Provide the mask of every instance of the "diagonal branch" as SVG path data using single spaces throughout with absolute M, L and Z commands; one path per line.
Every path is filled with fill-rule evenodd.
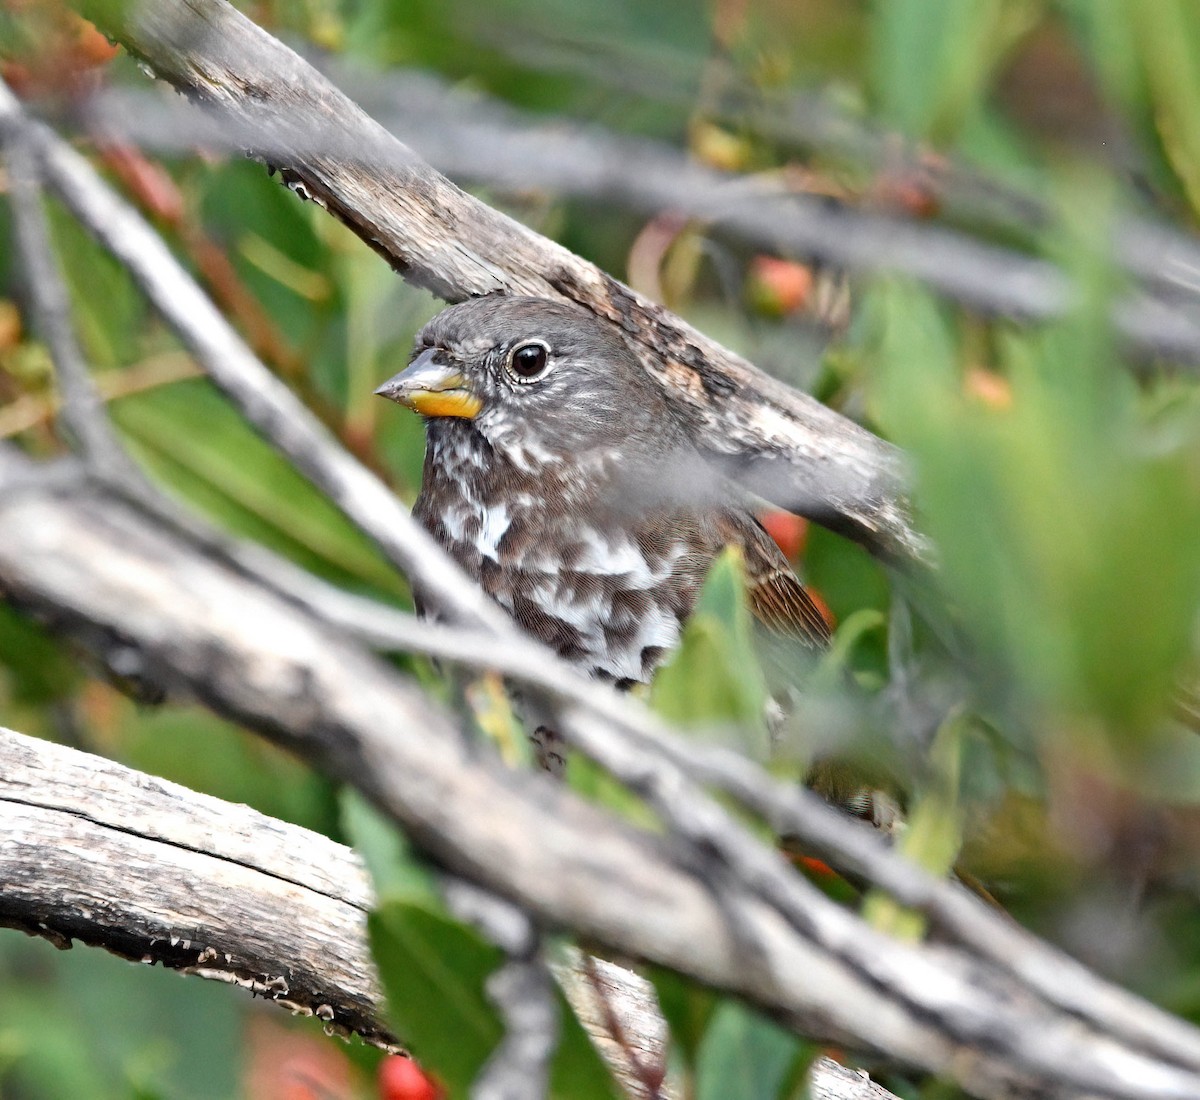
M 636 294 L 591 264 L 463 193 L 414 155 L 295 54 L 221 0 L 158 0 L 132 8 L 96 0 L 82 0 L 80 8 L 175 86 L 229 119 L 233 126 L 262 132 L 264 149 L 304 148 L 316 127 L 332 144 L 328 155 L 275 162 L 292 188 L 324 205 L 410 280 L 451 301 L 498 291 L 569 299 L 621 327 L 643 362 L 711 454 L 728 462 L 751 487 L 898 558 L 922 557 L 927 549 L 909 524 L 904 505 L 902 457 L 891 446 L 813 400 L 772 379 L 706 337 L 662 307 Z
M 352 1032 L 387 1050 L 395 1049 L 367 942 L 365 916 L 373 903 L 371 886 L 357 854 L 326 837 L 79 751 L 0 728 L 0 820 L 6 841 L 0 851 L 0 922 L 66 947 L 77 941 L 139 961 L 234 985 L 291 1011 L 313 1016 L 340 1033 Z M 640 1025 L 655 1008 L 638 1000 L 649 995 L 644 981 L 625 969 L 602 963 L 606 984 L 623 1018 L 620 1022 L 585 1020 L 596 1039 L 606 1041 L 610 1029 Z M 854 1071 L 823 1058 L 812 1067 L 811 1084 L 820 1100 L 894 1100 L 892 1095 Z M 655 1028 L 645 1034 L 645 1056 L 663 1058 L 664 1034 Z
M 650 959 L 762 1005 L 808 1034 L 883 1052 L 892 1058 L 956 1077 L 968 1090 L 988 1098 L 1039 1089 L 1049 1096 L 1190 1097 L 1200 1092 L 1200 1075 L 1091 1027 L 1023 988 L 986 961 L 946 946 L 902 944 L 885 937 L 814 891 L 793 890 L 790 922 L 762 898 L 744 865 L 715 866 L 710 852 L 684 835 L 662 837 L 635 829 L 536 776 L 508 773 L 465 740 L 446 715 L 392 669 L 301 609 L 196 552 L 177 535 L 67 471 L 63 477 L 0 449 L 0 583 L 12 601 L 45 619 L 102 659 L 118 651 L 124 668 L 140 665 L 149 677 L 271 737 L 363 791 L 450 872 L 518 904 L 550 926 L 566 927 L 627 956 Z M 738 833 L 682 789 L 672 795 L 689 821 L 705 820 L 736 846 Z
M 574 720 L 592 754 L 613 771 L 668 792 L 685 773 L 731 794 L 777 827 L 785 827 L 819 851 L 832 853 L 838 866 L 858 870 L 906 903 L 926 910 L 943 929 L 1011 973 L 1031 990 L 1115 1035 L 1190 1065 L 1200 1065 L 1200 1042 L 1178 1021 L 1095 979 L 1086 970 L 1017 929 L 1005 927 L 950 888 L 886 856 L 870 838 L 860 836 L 803 792 L 789 789 L 727 753 L 678 753 L 644 717 L 591 685 L 578 684 L 533 644 L 515 635 L 505 621 L 497 625 L 508 636 L 505 647 L 481 646 L 478 638 L 413 629 L 413 624 L 392 612 L 323 587 L 293 568 L 273 586 L 371 641 L 500 669 L 607 718 L 610 725 Z M 381 500 L 372 477 L 343 455 L 323 453 L 327 443 L 319 433 L 308 433 L 305 418 L 291 424 L 291 395 L 267 374 L 178 268 L 149 227 L 105 188 L 87 164 L 43 128 L 33 127 L 47 171 L 69 203 L 128 264 L 163 311 L 205 355 L 206 364 L 286 453 L 298 450 L 352 515 L 389 542 L 410 573 L 429 588 L 444 580 L 449 597 L 470 595 L 436 549 L 409 538 L 411 524 L 389 495 L 384 515 L 372 512 L 371 505 Z M 14 116 L 15 104 L 0 97 L 0 115 Z M 661 754 L 648 773 L 641 753 Z M 271 574 L 271 563 L 259 561 L 257 574 Z M 406 523 L 388 529 L 398 513 Z M 470 619 L 469 600 L 459 606 Z

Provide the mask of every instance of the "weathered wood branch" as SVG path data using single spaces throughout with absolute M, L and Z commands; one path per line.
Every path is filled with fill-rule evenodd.
M 699 443 L 758 491 L 799 512 L 860 539 L 881 552 L 902 557 L 924 556 L 925 546 L 906 518 L 903 463 L 896 449 L 841 416 L 775 380 L 579 257 L 462 192 L 413 154 L 302 59 L 221 0 L 161 0 L 132 6 L 100 0 L 80 0 L 81 9 L 176 87 L 230 119 L 237 128 L 263 134 L 261 147 L 293 188 L 325 206 L 410 280 L 451 301 L 494 292 L 566 297 L 619 326 L 670 399 L 696 429 Z M 286 162 L 278 149 L 311 149 L 314 129 L 328 138 L 327 152 Z
M 726 753 L 719 760 L 693 746 L 682 752 L 661 739 L 647 715 L 579 679 L 531 640 L 517 636 L 506 621 L 488 622 L 478 595 L 372 475 L 343 453 L 288 391 L 256 361 L 143 220 L 116 197 L 81 156 L 44 127 L 23 121 L 19 107 L 0 83 L 0 130 L 23 137 L 40 155 L 40 166 L 67 204 L 129 270 L 219 384 L 267 438 L 304 471 L 427 590 L 443 594 L 448 608 L 503 634 L 503 648 L 478 635 L 416 626 L 403 615 L 332 589 L 259 548 L 200 532 L 180 511 L 135 492 L 135 498 L 260 583 L 377 646 L 414 650 L 475 666 L 493 667 L 546 691 L 555 701 L 577 703 L 610 724 L 579 729 L 590 755 L 608 767 L 625 768 L 636 790 L 648 783 L 671 794 L 676 812 L 689 813 L 692 796 L 679 797 L 679 771 L 730 794 L 755 814 L 787 830 L 843 869 L 851 868 L 901 901 L 927 912 L 943 935 L 985 958 L 1049 1002 L 1104 1032 L 1184 1065 L 1200 1067 L 1198 1036 L 1181 1022 L 1099 979 L 1077 963 L 977 905 L 968 897 L 895 858 L 805 792 L 769 779 L 746 761 Z M 647 756 L 628 757 L 631 735 L 643 754 L 649 752 L 668 764 L 666 773 Z M 733 860 L 745 875 L 761 854 L 751 851 Z M 728 837 L 718 828 L 707 827 L 709 841 L 721 845 Z M 788 892 L 786 879 L 771 875 L 771 890 Z
M 382 996 L 366 941 L 366 915 L 373 902 L 369 882 L 355 853 L 325 837 L 78 751 L 0 730 L 0 922 L 68 947 L 73 939 L 127 957 L 227 982 L 383 1046 L 395 1045 L 382 1016 Z
M 234 985 L 296 1013 L 314 1016 L 328 1026 L 392 1050 L 396 1043 L 386 1024 L 383 998 L 367 944 L 365 917 L 374 900 L 365 870 L 355 852 L 321 835 L 73 749 L 0 729 L 0 923 L 68 948 L 76 941 L 138 961 Z M 611 963 L 599 962 L 609 1006 L 619 1012 L 623 1035 L 644 1058 L 661 1058 L 664 1033 L 652 1024 L 657 1008 L 643 979 Z M 812 1068 L 811 1085 L 820 1100 L 890 1100 L 893 1095 L 847 1067 L 822 1058 Z M 568 993 L 619 1074 L 623 1054 L 607 1035 L 602 1013 L 589 1003 L 579 966 L 567 969 Z
M 762 1005 L 808 1034 L 868 1049 L 957 1079 L 978 1095 L 1188 1097 L 1200 1094 L 1200 1075 L 1102 1033 L 1048 1004 L 983 962 L 952 948 L 894 943 L 814 891 L 800 891 L 789 919 L 684 836 L 656 836 L 630 827 L 536 776 L 506 773 L 412 685 L 332 627 L 191 546 L 187 541 L 85 479 L 73 463 L 47 469 L 0 449 L 0 586 L 10 600 L 38 615 L 103 660 L 207 704 L 286 745 L 363 791 L 448 870 L 518 903 L 552 927 L 568 927 L 625 955 L 653 960 Z

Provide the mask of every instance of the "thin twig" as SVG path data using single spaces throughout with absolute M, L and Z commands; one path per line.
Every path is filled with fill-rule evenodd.
M 547 1094 L 550 1064 L 558 1042 L 559 1020 L 554 978 L 543 956 L 543 937 L 534 923 L 521 908 L 466 880 L 446 877 L 442 889 L 447 905 L 457 918 L 474 926 L 484 937 L 504 951 L 508 959 L 489 977 L 485 990 L 504 1022 L 505 1034 L 473 1084 L 471 1094 L 475 1100 L 539 1100 Z
M 25 119 L 12 93 L 0 82 L 0 125 L 21 130 L 40 156 L 45 174 L 85 227 L 128 268 L 138 285 L 179 335 L 199 364 L 257 430 L 335 503 L 405 574 L 418 575 L 444 613 L 503 631 L 512 629 L 505 618 L 446 556 L 437 554 L 435 544 L 382 482 L 339 447 L 329 432 L 289 389 L 259 361 L 140 215 L 110 191 L 84 158 L 56 139 L 52 132 Z M 424 569 L 414 569 L 413 547 L 435 552 L 423 555 Z
M 127 480 L 138 475 L 112 429 L 73 332 L 67 288 L 58 269 L 43 204 L 38 159 L 18 126 L 1 128 L 19 256 L 27 282 L 33 325 L 48 347 L 61 394 L 60 418 L 81 454 L 97 473 L 115 479 Z
M 785 176 L 739 177 L 706 168 L 669 146 L 558 120 L 535 120 L 478 94 L 467 95 L 426 74 L 392 74 L 368 81 L 342 65 L 334 71 L 361 93 L 379 121 L 451 177 L 519 191 L 533 190 L 618 202 L 653 216 L 664 209 L 713 222 L 715 231 L 764 248 L 814 258 L 860 273 L 894 272 L 919 279 L 943 295 L 985 312 L 1034 321 L 1052 320 L 1069 311 L 1074 293 L 1066 277 L 1051 263 L 930 222 L 899 217 L 796 191 Z M 1140 353 L 1200 360 L 1200 242 L 1142 219 L 1129 219 L 1117 225 L 1117 257 L 1148 289 L 1120 300 L 1114 307 L 1118 329 Z M 265 157 L 276 161 L 344 154 L 344 136 L 313 128 L 289 148 L 272 148 L 260 127 L 223 127 L 192 104 L 127 89 L 105 91 L 87 106 L 87 118 L 118 129 L 127 140 L 169 152 L 200 145 L 236 151 L 251 144 Z M 1049 220 L 1051 211 L 1039 204 L 1039 217 Z M 1162 297 L 1157 290 L 1172 289 L 1176 300 Z M 1002 228 L 1013 229 L 1012 220 L 996 219 Z
M 187 355 L 180 353 L 168 353 L 153 357 L 123 369 L 103 372 L 95 378 L 95 387 L 101 400 L 106 403 L 153 390 L 163 386 L 202 377 L 203 373 Z M 59 402 L 52 396 L 27 395 L 0 407 L 0 439 L 8 438 L 33 428 L 54 415 L 59 410 Z

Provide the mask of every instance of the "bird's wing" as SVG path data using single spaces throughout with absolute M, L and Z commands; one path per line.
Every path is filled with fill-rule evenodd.
M 797 639 L 813 646 L 825 646 L 831 638 L 829 623 L 791 568 L 782 551 L 749 512 L 731 510 L 720 514 L 718 524 L 726 544 L 739 547 L 743 553 L 748 595 L 752 612 L 762 624 L 780 635 Z

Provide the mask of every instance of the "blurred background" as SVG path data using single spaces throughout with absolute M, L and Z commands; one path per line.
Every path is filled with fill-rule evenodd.
M 554 0 L 282 0 L 239 6 L 304 53 L 421 155 L 469 190 L 668 306 L 749 360 L 898 444 L 912 460 L 915 522 L 934 544 L 938 571 L 887 570 L 854 543 L 763 504 L 764 520 L 839 625 L 834 647 L 787 724 L 776 768 L 801 775 L 813 757 L 846 761 L 907 804 L 911 824 L 900 843 L 932 869 L 957 870 L 1029 927 L 1176 1013 L 1200 1015 L 1200 760 L 1196 611 L 1200 594 L 1200 110 L 1200 8 L 1187 0 L 614 0 L 601 6 Z M 371 393 L 406 361 L 413 334 L 441 303 L 406 284 L 347 230 L 230 150 L 173 147 L 153 121 L 173 100 L 85 21 L 52 0 L 1 0 L 0 74 L 31 106 L 54 120 L 155 224 L 263 359 L 301 395 L 349 449 L 411 501 L 420 480 L 421 423 Z M 375 1052 L 336 1041 L 232 990 L 0 931 L 0 1095 L 7 1097 L 388 1097 Z M 49 209 L 80 336 L 124 442 L 155 479 L 224 528 L 261 542 L 344 587 L 406 607 L 408 589 L 356 531 L 227 407 L 115 263 L 60 208 Z M 338 792 L 293 759 L 196 708 L 138 704 L 0 602 L 0 725 L 73 745 L 347 840 Z M 696 1097 L 790 1096 L 808 1048 L 734 1006 L 719 1005 L 679 1059 Z M 45 458 L 61 451 L 50 362 L 23 322 L 7 205 L 0 198 L 0 435 Z M 654 701 L 668 716 L 702 722 L 745 716 L 742 630 L 716 590 Z M 883 1072 L 884 1084 L 905 1096 L 951 1095 L 943 1085 Z M 783 198 L 767 225 L 731 176 Z M 619 808 L 622 798 L 582 767 L 573 782 Z M 719 685 L 698 705 L 687 685 Z

